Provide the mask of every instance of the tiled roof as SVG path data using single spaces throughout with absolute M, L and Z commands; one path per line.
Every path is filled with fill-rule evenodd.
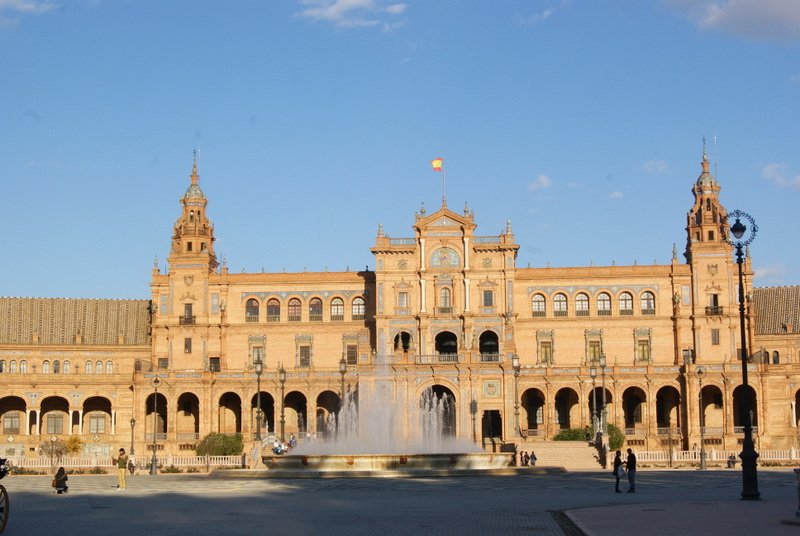
M 753 294 L 756 322 L 755 331 L 756 335 L 800 334 L 800 286 L 778 287 L 754 288 Z
M 67 299 L 45 298 L 18 298 L 0 297 L 0 344 L 34 344 L 34 334 L 38 335 L 38 345 L 75 345 L 79 333 L 82 345 L 119 345 L 121 336 L 123 345 L 149 345 L 147 300 Z

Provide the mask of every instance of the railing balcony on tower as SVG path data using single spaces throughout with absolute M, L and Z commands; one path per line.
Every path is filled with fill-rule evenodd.
M 194 316 L 182 316 L 180 317 L 179 318 L 179 324 L 182 325 L 194 325 L 196 317 Z
M 723 315 L 723 307 L 721 306 L 709 306 L 705 307 L 705 314 L 708 316 L 716 316 Z

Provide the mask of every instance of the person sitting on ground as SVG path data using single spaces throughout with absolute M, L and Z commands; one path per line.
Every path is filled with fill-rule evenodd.
M 54 486 L 57 494 L 67 493 L 68 489 L 67 483 L 68 477 L 64 468 L 65 467 L 59 467 L 59 468 L 55 475 L 54 480 Z

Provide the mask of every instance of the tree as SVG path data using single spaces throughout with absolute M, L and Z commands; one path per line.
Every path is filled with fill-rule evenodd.
M 608 424 L 608 441 L 609 447 L 611 451 L 615 451 L 621 449 L 625 441 L 625 437 L 623 432 L 619 428 L 613 424 Z
M 67 452 L 67 448 L 65 442 L 62 440 L 53 438 L 49 441 L 46 441 L 40 444 L 39 451 L 39 456 L 46 456 L 50 458 L 51 469 L 55 471 L 56 464 L 61 462 L 62 459 Z
M 78 454 L 82 451 L 83 443 L 80 437 L 76 435 L 69 435 L 65 443 L 66 452 L 69 454 Z
M 213 456 L 236 455 L 242 454 L 244 448 L 242 439 L 240 435 L 230 435 L 218 433 L 211 433 L 202 439 L 196 448 L 196 454 L 200 456 L 208 455 Z

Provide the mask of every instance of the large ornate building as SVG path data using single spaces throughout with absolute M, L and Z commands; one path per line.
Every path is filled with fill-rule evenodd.
M 564 428 L 588 428 L 602 419 L 625 430 L 627 443 L 642 449 L 687 448 L 699 442 L 702 423 L 707 444 L 733 450 L 742 439 L 742 383 L 738 305 L 738 274 L 718 185 L 704 156 L 687 219 L 685 252 L 666 265 L 521 268 L 515 264 L 519 247 L 509 222 L 501 235 L 480 235 L 472 212 L 456 213 L 443 204 L 435 213 L 418 212 L 409 237 L 392 238 L 380 227 L 373 248 L 375 272 L 231 273 L 215 256 L 214 233 L 195 164 L 172 235 L 167 269 L 152 268 L 150 300 L 92 300 L 0 298 L 0 419 L 5 440 L 0 455 L 34 455 L 44 441 L 79 434 L 87 454 L 107 455 L 120 445 L 175 454 L 190 450 L 209 432 L 240 433 L 249 439 L 270 434 L 321 437 L 343 394 L 368 381 L 377 363 L 386 363 L 393 396 L 413 408 L 427 392 L 453 400 L 446 431 L 484 445 L 547 440 Z M 800 287 L 753 289 L 749 253 L 744 264 L 751 409 L 759 449 L 798 446 L 800 371 Z M 414 428 L 409 412 L 396 426 Z

